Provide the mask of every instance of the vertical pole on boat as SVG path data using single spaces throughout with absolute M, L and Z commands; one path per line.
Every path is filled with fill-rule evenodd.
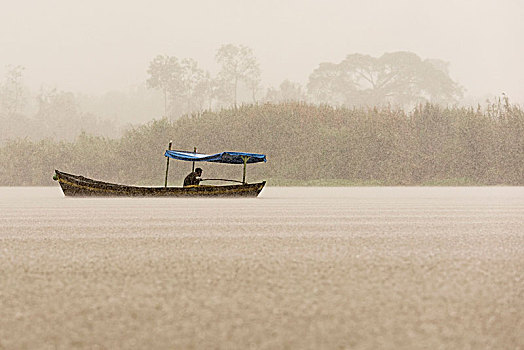
M 196 171 L 195 170 L 195 161 L 193 161 L 192 164 L 192 172 Z M 197 151 L 197 147 L 194 147 L 194 152 L 192 153 L 196 153 Z
M 246 174 L 247 162 L 250 157 L 246 156 L 242 156 L 243 164 L 244 164 L 243 173 L 243 178 L 242 183 L 245 184 L 246 184 Z
M 165 178 L 165 183 L 164 187 L 167 187 L 168 179 L 169 162 L 170 158 L 168 157 L 166 157 L 167 159 L 166 171 Z M 171 139 L 168 146 L 168 150 L 171 150 L 172 142 L 172 140 Z

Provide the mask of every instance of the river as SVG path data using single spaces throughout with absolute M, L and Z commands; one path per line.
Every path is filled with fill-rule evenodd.
M 524 187 L 424 187 L 266 188 L 257 199 L 105 198 L 64 198 L 59 187 L 0 187 L 0 349 L 49 348 L 125 348 L 320 349 L 455 348 L 524 348 Z

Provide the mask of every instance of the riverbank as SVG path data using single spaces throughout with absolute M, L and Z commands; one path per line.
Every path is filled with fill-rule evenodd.
M 242 151 L 267 154 L 267 163 L 250 164 L 247 169 L 247 180 L 265 179 L 277 186 L 301 185 L 339 186 L 412 185 L 524 185 L 524 112 L 518 106 L 502 105 L 483 110 L 468 108 L 445 108 L 432 104 L 421 105 L 409 112 L 390 108 L 351 109 L 291 103 L 246 106 L 215 112 L 207 112 L 197 117 L 186 116 L 174 121 L 163 119 L 129 129 L 120 139 L 111 139 L 84 134 L 71 141 L 46 140 L 34 141 L 23 139 L 6 141 L 0 148 L 0 186 L 50 185 L 54 169 L 116 183 L 148 185 L 163 184 L 166 165 L 164 154 L 171 139 L 173 149 L 193 150 L 195 146 L 200 153 L 213 153 L 227 151 Z M 204 169 L 204 177 L 237 179 L 242 177 L 241 165 L 200 164 Z M 169 183 L 179 183 L 191 170 L 191 162 L 172 161 L 169 170 Z

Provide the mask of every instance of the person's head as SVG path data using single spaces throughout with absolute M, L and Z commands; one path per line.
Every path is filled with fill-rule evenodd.
M 201 176 L 202 174 L 202 170 L 201 168 L 197 168 L 196 167 L 195 172 L 198 176 Z

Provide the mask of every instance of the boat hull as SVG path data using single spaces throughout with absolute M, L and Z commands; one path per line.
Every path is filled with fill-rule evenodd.
M 65 196 L 80 197 L 257 197 L 265 185 L 265 181 L 258 183 L 233 185 L 213 186 L 169 187 L 152 187 L 130 186 L 99 181 L 76 175 L 70 174 L 55 170 L 56 178 L 60 185 Z

